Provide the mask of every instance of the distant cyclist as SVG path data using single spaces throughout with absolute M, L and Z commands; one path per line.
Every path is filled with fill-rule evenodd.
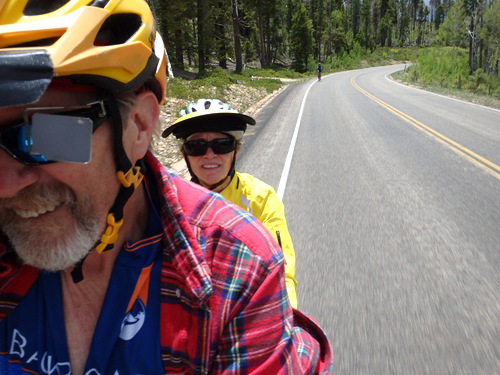
M 255 125 L 255 120 L 251 117 L 232 109 L 230 105 L 217 99 L 201 99 L 196 102 L 188 104 L 186 108 L 180 112 L 181 117 L 163 132 L 162 136 L 166 137 L 171 133 L 182 142 L 181 151 L 184 157 L 193 181 L 213 191 L 218 192 L 225 198 L 251 213 L 262 222 L 275 238 L 282 249 L 285 257 L 285 272 L 287 291 L 292 307 L 297 308 L 295 269 L 295 253 L 291 237 L 288 231 L 283 204 L 272 187 L 251 175 L 235 171 L 235 165 L 240 148 L 242 138 L 248 124 Z
M 317 67 L 318 77 L 318 81 L 321 81 L 322 71 L 323 67 L 322 69 L 322 64 L 320 63 L 319 62 Z

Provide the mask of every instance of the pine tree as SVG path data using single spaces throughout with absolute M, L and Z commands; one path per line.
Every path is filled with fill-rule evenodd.
M 312 53 L 312 44 L 313 40 L 312 33 L 313 29 L 311 20 L 308 16 L 307 10 L 301 0 L 296 3 L 296 9 L 293 15 L 292 19 L 291 42 L 291 51 L 293 58 L 292 67 L 299 72 L 305 72 L 307 69 L 308 60 Z

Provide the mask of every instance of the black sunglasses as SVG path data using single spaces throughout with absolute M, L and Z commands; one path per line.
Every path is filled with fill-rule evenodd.
M 80 147 L 89 149 L 90 145 L 90 139 L 74 139 L 62 147 L 58 143 L 61 137 L 66 138 L 71 137 L 76 138 L 75 125 L 81 124 L 83 120 L 91 121 L 91 134 L 110 117 L 105 100 L 99 101 L 79 106 L 41 107 L 26 108 L 24 112 L 24 122 L 10 126 L 0 131 L 0 147 L 17 160 L 24 164 L 33 166 L 46 164 L 58 161 L 73 161 L 70 153 L 78 153 Z M 34 151 L 33 147 L 39 138 L 47 150 L 56 149 L 61 155 L 57 160 L 52 160 L 42 153 Z M 43 135 L 44 129 L 50 129 L 54 123 L 59 123 L 57 130 L 57 138 L 49 134 Z M 39 114 L 49 114 L 56 117 L 34 117 Z M 33 136 L 36 127 L 42 135 Z
M 200 156 L 205 155 L 209 147 L 216 154 L 226 154 L 235 150 L 237 144 L 235 139 L 231 138 L 221 138 L 210 141 L 200 140 L 196 140 L 188 141 L 183 144 L 183 149 L 185 153 L 189 156 Z

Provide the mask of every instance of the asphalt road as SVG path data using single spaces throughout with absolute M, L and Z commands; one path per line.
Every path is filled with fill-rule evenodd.
M 299 308 L 314 317 L 328 333 L 335 354 L 335 374 L 500 374 L 500 111 L 478 106 L 413 89 L 389 80 L 386 75 L 405 67 L 400 65 L 339 73 L 290 86 L 268 104 L 257 116 L 258 125 L 248 131 L 237 169 L 253 174 L 272 185 L 283 198 L 290 230 L 296 249 Z

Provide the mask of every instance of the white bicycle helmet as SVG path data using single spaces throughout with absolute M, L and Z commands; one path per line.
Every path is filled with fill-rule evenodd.
M 163 131 L 162 136 L 166 137 L 172 134 L 179 139 L 185 139 L 195 133 L 200 132 L 211 131 L 224 133 L 230 135 L 238 141 L 241 141 L 248 124 L 252 125 L 256 124 L 255 120 L 250 116 L 240 113 L 236 110 L 232 109 L 230 105 L 217 99 L 200 99 L 196 102 L 192 102 L 187 105 L 185 109 L 181 110 L 179 114 L 181 117 L 176 120 L 172 125 Z

